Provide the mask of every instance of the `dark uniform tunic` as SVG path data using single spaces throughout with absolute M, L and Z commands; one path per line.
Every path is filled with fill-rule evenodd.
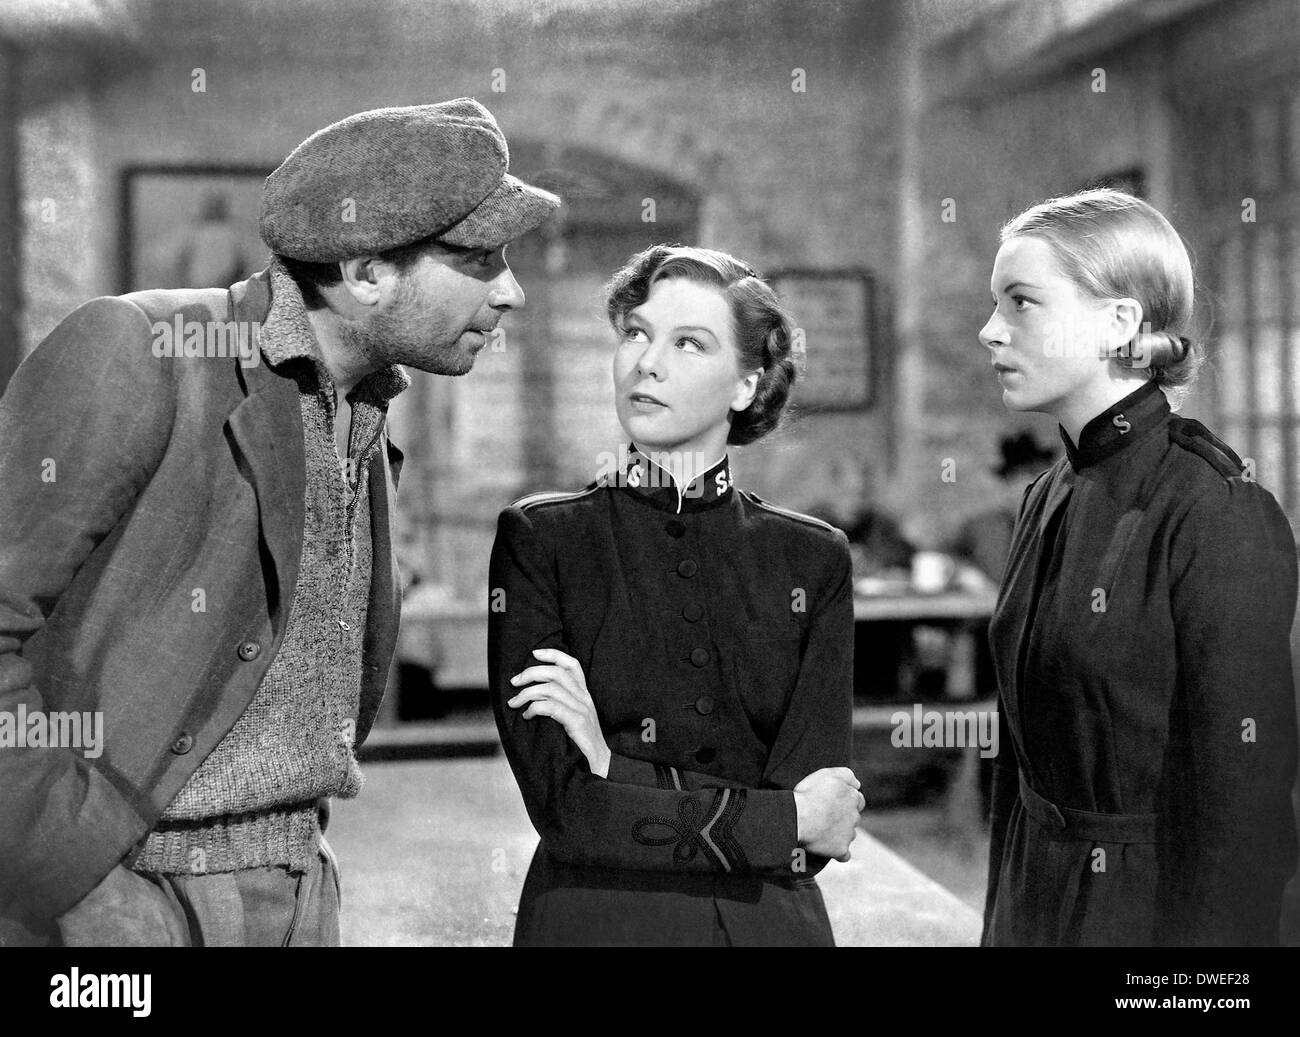
M 793 786 L 816 769 L 850 764 L 853 612 L 848 543 L 840 530 L 733 489 L 726 457 L 680 492 L 666 472 L 633 451 L 616 478 L 575 493 L 533 495 L 502 511 L 490 569 L 489 671 L 498 729 L 540 841 L 522 893 L 515 944 L 830 944 L 833 938 L 814 874 L 826 863 L 799 848 Z M 530 653 L 538 647 L 559 648 L 579 660 L 613 756 L 607 780 L 594 775 L 562 726 L 550 717 L 527 719 L 504 703 L 518 692 L 508 678 L 538 661 Z
M 1198 422 L 1172 415 L 1161 390 L 1151 381 L 1084 426 L 1077 448 L 1062 432 L 1068 454 L 1027 489 L 990 634 L 998 676 L 1004 738 L 995 773 L 990 870 L 983 942 L 996 945 L 1276 944 L 1282 890 L 1296 863 L 1296 834 L 1289 796 L 1296 769 L 1297 733 L 1289 638 L 1297 592 L 1297 550 L 1290 526 L 1272 495 L 1244 475 L 1240 458 Z

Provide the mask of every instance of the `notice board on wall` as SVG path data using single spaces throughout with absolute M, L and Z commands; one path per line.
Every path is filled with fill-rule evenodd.
M 825 270 L 788 268 L 774 272 L 768 279 L 793 318 L 796 328 L 796 351 L 803 353 L 794 395 L 800 406 L 836 410 L 868 408 L 874 395 L 875 301 L 874 280 L 867 270 Z

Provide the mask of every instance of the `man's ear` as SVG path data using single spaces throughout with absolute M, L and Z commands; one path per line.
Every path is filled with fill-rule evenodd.
M 381 281 L 387 274 L 377 256 L 366 256 L 340 261 L 339 266 L 342 278 L 341 286 L 355 302 L 368 306 L 376 305 L 383 297 L 385 287 Z
M 762 369 L 757 369 L 744 376 L 730 405 L 730 409 L 737 412 L 746 410 L 752 403 L 755 395 L 758 380 L 762 373 Z

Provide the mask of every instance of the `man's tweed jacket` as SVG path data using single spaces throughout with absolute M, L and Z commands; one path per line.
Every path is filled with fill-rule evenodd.
M 74 311 L 24 360 L 0 401 L 0 712 L 103 711 L 103 752 L 93 760 L 76 748 L 0 748 L 0 941 L 21 942 L 76 903 L 119 862 L 129 861 L 168 803 L 247 707 L 281 643 L 298 572 L 304 516 L 305 462 L 298 384 L 257 359 L 155 356 L 157 323 L 235 321 L 257 332 L 269 312 L 271 297 L 266 271 L 227 289 L 153 291 L 92 300 Z M 366 737 L 383 694 L 401 609 L 389 528 L 401 454 L 385 438 L 369 476 L 374 554 L 356 745 Z M 205 610 L 194 610 L 195 590 L 202 588 Z

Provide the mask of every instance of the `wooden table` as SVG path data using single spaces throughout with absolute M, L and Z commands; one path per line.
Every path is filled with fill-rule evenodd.
M 854 595 L 854 612 L 856 621 L 925 621 L 986 620 L 991 617 L 997 598 L 996 592 L 992 590 L 973 592 L 955 590 L 932 594 L 911 593 L 892 595 Z
M 946 695 L 943 699 L 919 703 L 926 710 L 988 711 L 996 709 L 996 699 L 978 700 L 976 637 L 982 635 L 996 604 L 996 590 L 982 591 L 948 591 L 934 594 L 856 595 L 854 602 L 855 623 L 883 622 L 917 624 L 932 623 L 953 626 Z M 965 747 L 944 809 L 951 824 L 972 828 L 979 823 L 983 810 L 980 788 L 980 757 L 978 748 Z M 854 711 L 854 728 L 865 732 L 892 730 L 895 716 L 899 711 L 910 712 L 914 703 L 856 704 Z
M 854 596 L 855 622 L 859 624 L 879 622 L 902 623 L 913 625 L 932 623 L 953 628 L 953 643 L 950 657 L 947 699 L 965 700 L 975 697 L 978 691 L 976 679 L 977 653 L 976 637 L 981 636 L 996 604 L 996 591 L 991 589 L 984 591 L 949 591 L 933 594 L 910 593 L 891 595 Z

